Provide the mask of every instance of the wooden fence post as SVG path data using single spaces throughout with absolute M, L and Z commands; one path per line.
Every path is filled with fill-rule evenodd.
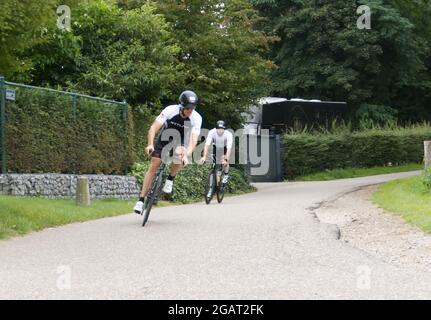
M 431 141 L 424 141 L 424 160 L 425 168 L 427 168 L 431 167 Z
M 89 182 L 87 177 L 78 177 L 77 181 L 76 196 L 76 205 L 79 206 L 89 206 L 91 203 L 90 199 L 89 186 Z

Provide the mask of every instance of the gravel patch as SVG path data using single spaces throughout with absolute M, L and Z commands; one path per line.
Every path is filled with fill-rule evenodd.
M 400 267 L 413 268 L 423 271 L 431 272 L 431 235 L 426 234 L 418 228 L 407 223 L 400 216 L 386 212 L 372 203 L 371 198 L 373 193 L 377 190 L 378 186 L 371 186 L 352 193 L 347 194 L 333 201 L 324 203 L 315 212 L 321 223 L 336 224 L 341 232 L 340 240 L 379 258 L 384 261 Z

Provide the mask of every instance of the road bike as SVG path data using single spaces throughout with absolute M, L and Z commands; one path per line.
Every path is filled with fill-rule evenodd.
M 218 203 L 221 203 L 224 197 L 225 192 L 226 184 L 222 183 L 225 174 L 223 170 L 223 166 L 216 163 L 216 153 L 215 150 L 212 154 L 212 163 L 210 172 L 208 176 L 205 191 L 205 200 L 206 204 L 209 204 L 216 193 Z

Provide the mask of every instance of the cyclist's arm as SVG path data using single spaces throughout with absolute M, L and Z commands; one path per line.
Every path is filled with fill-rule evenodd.
M 207 137 L 205 141 L 204 152 L 202 157 L 206 159 L 208 152 L 209 147 L 212 145 L 213 139 L 213 130 L 210 130 L 208 133 Z
M 193 153 L 193 152 L 196 147 L 200 133 L 202 123 L 202 119 L 200 115 L 196 113 L 196 115 L 192 120 L 191 118 L 192 124 L 192 126 L 190 134 L 190 142 L 187 148 L 187 157 L 190 157 Z
M 187 149 L 187 155 L 188 157 L 191 156 L 197 144 L 198 139 L 199 135 L 199 133 L 196 133 L 192 132 L 191 135 L 190 143 Z
M 206 159 L 207 157 L 207 156 L 209 145 L 205 144 L 203 152 L 202 158 Z
M 232 148 L 227 148 L 227 151 L 225 157 L 226 161 L 229 161 L 231 154 Z
M 148 145 L 153 145 L 156 135 L 168 120 L 172 118 L 174 115 L 178 113 L 178 110 L 179 106 L 177 105 L 170 105 L 162 110 L 162 111 L 159 115 L 155 120 L 149 130 L 148 135 Z
M 225 157 L 226 161 L 229 161 L 231 154 L 233 142 L 233 134 L 232 136 L 231 132 L 227 131 L 227 143 L 226 147 L 227 149 Z
M 163 123 L 160 122 L 156 120 L 157 121 L 154 121 L 150 128 L 148 132 L 147 139 L 148 137 L 148 145 L 153 145 L 154 143 L 155 137 L 156 135 L 160 130 L 163 126 Z

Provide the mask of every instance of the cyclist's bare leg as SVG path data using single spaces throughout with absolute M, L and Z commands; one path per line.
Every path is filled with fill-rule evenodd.
M 223 165 L 223 171 L 225 174 L 229 172 L 229 163 L 225 163 L 227 164 Z
M 222 165 L 222 169 L 225 174 L 228 173 L 229 169 L 229 162 L 228 160 L 225 164 L 224 161 L 225 158 L 224 155 L 219 158 L 219 163 Z
M 170 169 L 170 175 L 173 177 L 175 177 L 179 170 L 181 170 L 184 166 L 181 164 L 176 164 L 172 163 Z
M 223 181 L 222 183 L 226 184 L 228 180 L 229 172 L 229 162 L 226 162 L 226 163 L 222 165 L 222 169 L 224 174 L 224 177 L 222 181 Z
M 184 166 L 181 160 L 181 155 L 186 151 L 184 147 L 182 146 L 180 146 L 175 149 L 175 155 L 172 163 L 170 167 L 170 175 L 173 177 L 175 177 L 179 170 L 181 170 Z
M 156 157 L 152 157 L 151 160 L 151 164 L 147 172 L 146 172 L 143 184 L 141 191 L 140 197 L 145 197 L 149 190 L 155 174 L 157 170 L 161 163 L 161 159 Z

